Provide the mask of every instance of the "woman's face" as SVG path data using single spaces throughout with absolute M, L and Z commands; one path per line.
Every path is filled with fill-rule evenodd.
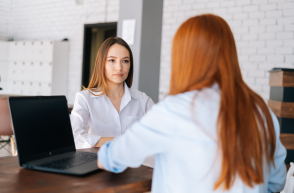
M 128 76 L 130 67 L 130 58 L 129 51 L 124 46 L 117 44 L 115 44 L 110 47 L 108 51 L 107 58 L 105 66 L 105 73 L 107 80 L 108 81 L 114 83 L 119 84 L 124 82 Z

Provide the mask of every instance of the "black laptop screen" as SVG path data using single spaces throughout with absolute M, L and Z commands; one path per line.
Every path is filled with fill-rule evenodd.
M 50 97 L 13 97 L 9 99 L 10 108 L 16 140 L 20 162 L 30 161 L 34 159 L 51 156 L 52 155 L 62 153 L 63 150 L 75 150 L 73 136 L 69 116 L 66 99 L 64 96 L 52 96 Z

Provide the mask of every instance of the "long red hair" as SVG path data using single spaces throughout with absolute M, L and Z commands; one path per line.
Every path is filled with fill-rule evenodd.
M 170 90 L 169 94 L 173 95 L 197 89 L 198 90 L 209 87 L 215 82 L 219 85 L 221 92 L 220 106 L 218 118 L 218 141 L 222 156 L 222 165 L 220 177 L 213 187 L 216 189 L 222 185 L 226 191 L 232 186 L 237 174 L 245 184 L 251 187 L 255 184 L 259 184 L 264 182 L 263 171 L 263 165 L 265 161 L 274 163 L 274 152 L 276 144 L 275 133 L 272 119 L 268 108 L 263 99 L 257 94 L 249 88 L 243 80 L 238 61 L 237 52 L 232 32 L 228 24 L 220 17 L 210 14 L 204 14 L 189 19 L 182 24 L 176 33 L 173 40 L 171 61 L 172 65 L 171 75 Z

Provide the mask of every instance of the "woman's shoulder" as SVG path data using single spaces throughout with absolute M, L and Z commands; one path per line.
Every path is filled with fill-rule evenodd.
M 98 95 L 102 92 L 97 92 L 86 89 L 87 90 L 83 90 L 76 93 L 76 98 L 79 99 L 83 98 L 87 100 L 93 97 L 99 97 L 94 95 Z
M 136 89 L 129 88 L 130 93 L 133 98 L 141 100 L 148 100 L 150 97 L 146 94 L 145 93 L 140 91 Z

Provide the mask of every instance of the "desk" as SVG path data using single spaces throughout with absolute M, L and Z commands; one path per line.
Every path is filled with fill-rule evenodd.
M 24 169 L 19 166 L 17 157 L 2 157 L 0 160 L 0 192 L 3 193 L 10 192 L 16 193 L 20 192 L 25 193 L 35 193 L 40 192 L 44 193 L 49 192 L 63 193 L 67 192 L 76 193 L 86 192 L 99 193 L 139 193 L 146 192 L 151 190 L 151 184 L 153 169 L 143 166 L 136 168 L 129 168 L 124 172 L 120 174 L 116 174 L 104 171 L 99 171 L 93 174 L 84 177 L 80 177 L 37 171 Z M 78 150 L 80 151 L 97 152 L 99 148 L 91 148 L 89 149 Z

